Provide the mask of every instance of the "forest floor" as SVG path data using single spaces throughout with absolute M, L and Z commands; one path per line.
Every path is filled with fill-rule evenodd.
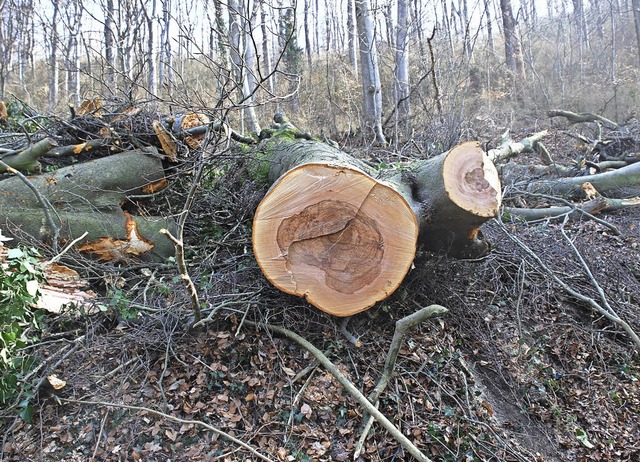
M 39 346 L 33 350 L 66 385 L 59 390 L 43 387 L 33 400 L 35 411 L 30 422 L 3 414 L 2 460 L 138 461 L 257 460 L 257 456 L 214 430 L 223 430 L 274 461 L 350 461 L 361 432 L 363 410 L 311 354 L 292 340 L 246 324 L 247 320 L 287 327 L 314 343 L 366 396 L 378 382 L 397 319 L 435 302 L 448 308 L 447 315 L 426 321 L 409 333 L 399 355 L 395 373 L 378 407 L 424 454 L 437 461 L 640 461 L 640 360 L 632 342 L 620 329 L 568 295 L 508 236 L 516 236 L 574 289 L 597 299 L 598 295 L 562 231 L 572 240 L 618 314 L 640 330 L 640 210 L 633 209 L 600 216 L 622 232 L 619 236 L 595 221 L 545 221 L 535 224 L 489 222 L 482 230 L 493 246 L 489 254 L 472 262 L 419 251 L 414 267 L 398 290 L 388 299 L 351 320 L 348 327 L 363 343 L 357 348 L 341 334 L 337 320 L 270 286 L 261 274 L 251 252 L 251 217 L 264 191 L 243 180 L 243 168 L 240 163 L 221 178 L 210 178 L 210 187 L 198 197 L 186 233 L 189 267 L 210 320 L 188 332 L 189 300 L 172 265 L 138 265 L 123 267 L 91 263 L 83 269 L 95 288 L 103 294 L 106 311 L 85 315 L 73 310 L 51 318 Z M 363 461 L 412 460 L 386 431 L 374 423 L 359 459 Z M 581 154 L 568 127 L 545 122 L 551 132 L 544 140 L 556 161 L 567 163 Z M 388 148 L 374 153 L 378 159 L 394 161 Z M 514 162 L 538 162 L 525 155 Z

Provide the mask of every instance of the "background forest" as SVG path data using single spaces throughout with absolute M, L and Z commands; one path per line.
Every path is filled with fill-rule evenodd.
M 177 222 L 176 256 L 162 261 L 108 261 L 11 234 L 0 227 L 0 348 L 0 460 L 181 460 L 376 461 L 415 460 L 402 439 L 409 439 L 422 452 L 421 461 L 634 461 L 640 459 L 640 363 L 638 358 L 640 319 L 640 174 L 633 172 L 622 185 L 577 196 L 570 192 L 530 190 L 527 184 L 556 175 L 578 177 L 640 165 L 640 0 L 103 0 L 0 0 L 0 162 L 44 140 L 59 143 L 57 154 L 42 162 L 44 173 L 131 148 L 173 150 L 174 159 L 161 161 L 170 185 L 165 190 L 122 202 L 122 209 Z M 421 248 L 404 282 L 391 297 L 349 320 L 349 325 L 268 284 L 252 252 L 252 218 L 268 186 L 256 179 L 252 161 L 260 158 L 258 133 L 293 127 L 275 121 L 291 120 L 297 138 L 323 140 L 362 160 L 376 171 L 393 170 L 404 162 L 429 160 L 463 142 L 475 139 L 500 167 L 504 208 L 480 230 L 491 246 L 486 255 L 459 258 Z M 336 376 L 342 373 L 363 395 L 371 397 L 387 371 L 396 322 L 434 303 L 449 310 L 417 325 L 403 335 L 386 387 L 372 400 L 399 431 L 394 434 L 376 423 L 366 428 L 367 412 Z M 43 262 L 64 264 L 83 281 L 76 287 L 90 302 L 71 304 L 55 315 L 31 308 L 39 299 L 34 280 L 44 285 Z M 322 351 L 334 369 L 328 366 L 285 329 L 301 335 Z M 161 122 L 176 142 L 168 149 L 155 125 Z M 0 165 L 0 183 L 7 184 L 13 172 Z M 78 142 L 87 158 L 67 156 Z M 208 134 L 192 145 L 190 141 L 204 125 Z M 195 116 L 195 126 L 180 125 L 186 114 Z M 608 207 L 591 210 L 591 200 L 604 200 Z

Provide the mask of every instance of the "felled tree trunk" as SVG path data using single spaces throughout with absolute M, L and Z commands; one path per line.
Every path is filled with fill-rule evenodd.
M 78 243 L 78 250 L 95 254 L 99 259 L 122 261 L 134 256 L 149 259 L 165 258 L 174 254 L 173 245 L 163 236 L 158 233 L 160 229 L 174 227 L 167 219 L 158 217 L 134 217 L 123 211 L 122 206 L 129 196 L 152 193 L 166 182 L 161 160 L 143 151 L 128 151 L 29 178 L 31 184 L 48 205 L 50 221 L 36 195 L 20 178 L 14 177 L 0 181 L 0 226 L 9 233 L 19 238 L 28 236 L 49 243 L 57 236 L 62 243 L 76 239 L 87 231 L 87 236 Z
M 253 227 L 253 245 L 256 258 L 265 276 L 277 287 L 285 292 L 304 297 L 319 309 L 337 316 L 348 316 L 363 311 L 387 297 L 399 286 L 412 264 L 418 240 L 430 248 L 443 249 L 455 254 L 476 254 L 487 249 L 479 237 L 478 228 L 483 222 L 497 215 L 501 199 L 499 179 L 495 168 L 477 143 L 466 143 L 438 157 L 409 165 L 404 168 L 376 171 L 345 153 L 324 143 L 307 140 L 271 143 L 266 151 L 271 166 L 269 176 L 273 184 L 256 211 Z

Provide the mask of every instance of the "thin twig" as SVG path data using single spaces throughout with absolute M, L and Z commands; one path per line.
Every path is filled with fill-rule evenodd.
M 184 245 L 183 240 L 173 236 L 169 230 L 163 228 L 159 232 L 164 235 L 175 245 L 175 255 L 176 261 L 180 275 L 180 279 L 184 282 L 191 301 L 191 306 L 194 313 L 194 325 L 200 321 L 202 316 L 201 317 L 200 303 L 196 287 L 189 275 L 184 255 Z M 184 226 L 184 221 L 178 230 L 178 234 L 182 234 L 182 230 Z
M 183 419 L 160 411 L 145 407 L 121 404 L 111 402 L 78 400 L 65 398 L 61 398 L 61 401 L 71 403 L 102 406 L 118 408 L 149 413 L 171 421 L 183 424 L 189 424 L 201 426 L 209 430 L 218 435 L 227 439 L 250 452 L 258 458 L 269 462 L 273 462 L 273 460 L 262 454 L 248 444 L 221 430 L 205 422 L 199 420 Z
M 412 455 L 420 462 L 431 462 L 431 459 L 425 455 L 391 422 L 360 392 L 350 380 L 346 378 L 330 360 L 317 348 L 308 341 L 299 335 L 285 328 L 268 324 L 261 323 L 259 324 L 248 320 L 244 323 L 250 325 L 257 327 L 263 327 L 271 331 L 285 336 L 295 341 L 316 357 L 316 358 L 338 381 L 353 397 L 356 401 L 368 411 L 392 436 L 397 441 Z
M 57 261 L 70 249 L 78 242 L 83 239 L 89 234 L 86 230 L 81 236 L 75 239 L 71 242 L 65 246 L 65 247 L 62 251 L 52 258 L 45 263 L 48 265 L 52 264 Z
M 96 443 L 92 456 L 92 460 L 95 460 L 96 455 L 98 450 L 104 429 L 107 418 L 109 414 L 109 409 L 107 409 L 101 423 L 100 429 L 96 439 Z
M 494 219 L 508 238 L 518 245 L 526 254 L 538 263 L 539 267 L 543 269 L 558 285 L 574 298 L 585 303 L 594 311 L 599 313 L 606 318 L 623 329 L 629 336 L 640 350 L 640 338 L 628 323 L 616 315 L 608 304 L 604 307 L 597 302 L 592 298 L 584 295 L 571 287 L 546 265 L 538 255 L 519 239 L 515 236 L 508 232 L 503 223 L 499 219 Z

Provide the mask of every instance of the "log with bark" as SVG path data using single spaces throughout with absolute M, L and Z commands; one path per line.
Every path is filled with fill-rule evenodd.
M 50 243 L 63 243 L 74 239 L 87 232 L 87 236 L 78 243 L 78 250 L 92 254 L 103 260 L 126 261 L 132 257 L 140 257 L 146 259 L 162 259 L 173 255 L 173 245 L 158 232 L 163 228 L 173 229 L 174 225 L 167 218 L 133 216 L 122 209 L 130 196 L 152 193 L 166 184 L 162 163 L 158 156 L 149 151 L 138 150 L 126 152 L 63 168 L 26 179 L 17 177 L 8 178 L 0 182 L 0 226 L 15 237 L 29 237 Z
M 270 165 L 269 180 L 274 183 L 256 210 L 253 226 L 253 248 L 258 263 L 268 280 L 285 292 L 306 298 L 311 304 L 328 313 L 338 316 L 348 316 L 365 310 L 389 296 L 400 284 L 412 265 L 418 241 L 427 248 L 443 250 L 456 255 L 477 255 L 487 250 L 487 244 L 478 232 L 480 225 L 498 214 L 501 201 L 500 183 L 496 169 L 477 143 L 465 143 L 442 155 L 395 169 L 376 170 L 331 145 L 314 140 L 292 139 L 293 126 L 283 123 L 283 128 L 261 147 L 261 158 Z

